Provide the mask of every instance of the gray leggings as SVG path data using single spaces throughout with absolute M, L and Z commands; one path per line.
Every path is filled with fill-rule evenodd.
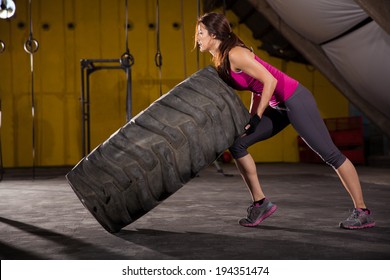
M 238 159 L 248 154 L 247 149 L 250 146 L 260 141 L 270 138 L 278 133 L 291 123 L 294 128 L 311 149 L 317 153 L 324 161 L 335 169 L 338 169 L 344 162 L 346 158 L 334 144 L 326 126 L 318 111 L 316 103 L 311 93 L 303 86 L 299 84 L 293 95 L 287 100 L 276 108 L 269 107 L 265 110 L 260 123 L 253 134 L 237 138 L 233 144 L 229 149 L 234 159 Z

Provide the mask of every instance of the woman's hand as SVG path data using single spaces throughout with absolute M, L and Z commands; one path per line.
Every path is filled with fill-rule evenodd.
M 256 129 L 256 128 L 261 121 L 261 118 L 256 114 L 254 114 L 250 119 L 248 123 L 245 127 L 245 131 L 246 135 L 249 135 L 253 133 Z

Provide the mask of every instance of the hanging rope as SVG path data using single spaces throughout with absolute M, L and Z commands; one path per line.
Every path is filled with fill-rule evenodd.
M 2 181 L 3 177 L 3 169 L 2 152 L 2 148 L 1 135 L 2 119 L 2 102 L 0 98 L 0 181 Z
M 0 181 L 2 181 L 3 177 L 3 168 L 2 151 L 1 132 L 2 124 L 2 101 L 0 97 Z M 5 44 L 1 39 L 0 41 L 0 53 L 3 53 L 5 50 Z
M 0 181 L 2 181 L 3 177 L 3 169 L 2 152 L 2 147 L 1 136 L 2 118 L 2 101 L 0 97 Z M 0 40 L 0 53 L 4 52 L 5 50 L 5 46 L 4 42 Z
M 159 91 L 161 97 L 162 95 L 162 56 L 160 48 L 160 11 L 159 0 L 156 0 L 156 45 L 157 49 L 155 57 L 155 63 L 159 70 Z
M 122 55 L 120 59 L 121 66 L 125 68 L 127 76 L 127 85 L 126 106 L 126 117 L 127 121 L 130 121 L 132 114 L 132 107 L 131 103 L 132 97 L 131 76 L 131 67 L 134 63 L 134 58 L 131 54 L 129 49 L 128 36 L 128 0 L 125 0 L 125 51 Z
M 39 45 L 37 40 L 33 38 L 32 12 L 32 0 L 29 0 L 29 9 L 30 27 L 30 31 L 29 36 L 27 40 L 24 45 L 24 49 L 30 56 L 30 61 L 31 83 L 31 104 L 32 126 L 32 158 L 33 178 L 35 178 L 36 153 L 35 144 L 35 107 L 34 84 L 34 54 L 38 49 Z
M 196 55 L 197 53 L 196 60 L 197 70 L 199 70 L 200 66 L 200 53 L 199 48 L 196 48 Z M 199 19 L 200 15 L 200 9 L 201 9 L 200 7 L 201 3 L 200 5 L 200 0 L 197 0 L 197 19 Z
M 184 78 L 187 78 L 187 59 L 186 50 L 185 37 L 184 14 L 184 0 L 181 0 L 181 17 L 182 27 L 181 25 L 182 31 L 182 39 L 183 57 L 183 62 L 184 74 Z
M 226 1 L 227 0 L 223 0 L 223 14 L 226 15 L 227 6 Z
M 121 61 L 122 65 L 128 66 L 132 66 L 134 63 L 134 58 L 130 53 L 128 39 L 128 0 L 125 0 L 125 51 L 122 55 L 121 57 Z

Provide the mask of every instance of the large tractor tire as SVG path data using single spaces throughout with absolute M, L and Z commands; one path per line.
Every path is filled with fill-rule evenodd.
M 233 142 L 242 132 L 249 119 L 249 113 L 235 92 L 220 79 L 215 69 L 210 66 L 200 70 L 176 86 L 123 126 L 78 163 L 66 176 L 73 190 L 84 205 L 107 231 L 116 232 L 141 217 L 179 189 L 200 171 L 215 161 Z

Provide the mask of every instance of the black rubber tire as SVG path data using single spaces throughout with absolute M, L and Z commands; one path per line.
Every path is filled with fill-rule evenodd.
M 204 168 L 211 164 L 233 143 L 234 139 L 243 133 L 244 127 L 249 119 L 249 113 L 235 92 L 220 79 L 214 68 L 210 66 L 200 70 L 176 86 L 135 117 L 111 136 L 77 164 L 66 176 L 72 188 L 83 204 L 108 232 L 117 232 L 155 207 L 162 201 L 174 193 Z

